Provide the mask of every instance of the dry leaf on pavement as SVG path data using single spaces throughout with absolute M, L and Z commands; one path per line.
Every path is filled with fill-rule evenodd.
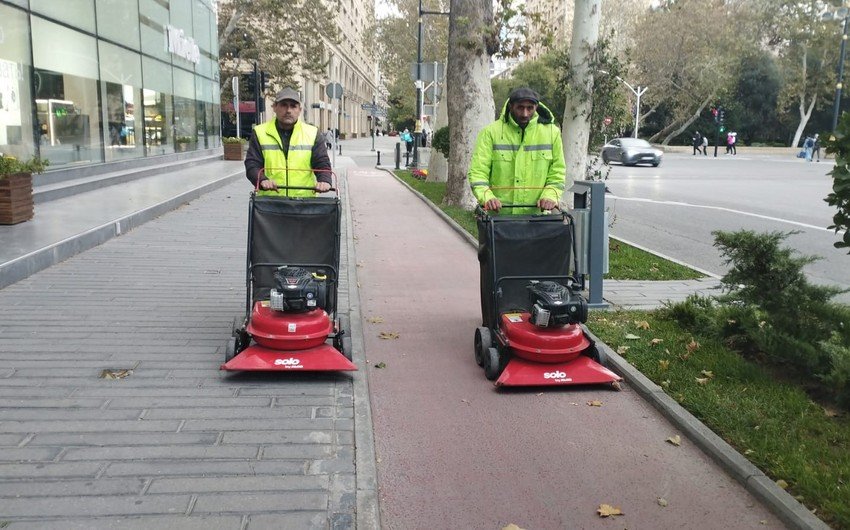
M 623 515 L 623 513 L 619 507 L 615 507 L 607 504 L 600 504 L 599 509 L 598 507 L 597 512 L 600 517 L 608 517 L 612 516 Z
M 129 369 L 106 369 L 101 371 L 100 378 L 111 380 L 127 378 L 133 371 Z
M 667 442 L 677 447 L 681 445 L 681 439 L 679 435 L 675 435 L 665 440 Z
M 657 500 L 658 505 L 662 507 L 664 507 L 668 506 L 668 501 L 662 497 L 658 497 Z
M 385 322 L 383 318 L 379 316 L 375 316 L 367 319 L 368 322 L 374 324 L 381 323 Z
M 524 530 L 524 529 L 512 523 L 502 528 L 502 530 Z
M 602 402 L 597 400 L 592 400 L 594 401 L 589 401 L 588 400 L 587 405 L 595 407 L 601 407 L 603 403 Z
M 386 367 L 387 366 L 385 362 L 381 362 L 374 365 L 374 367 L 378 369 L 382 369 Z
M 380 332 L 378 336 L 382 339 L 388 340 L 397 339 L 399 338 L 399 334 L 394 332 Z
M 613 381 L 611 384 L 612 388 L 617 391 L 621 391 L 622 389 L 622 387 L 619 381 Z

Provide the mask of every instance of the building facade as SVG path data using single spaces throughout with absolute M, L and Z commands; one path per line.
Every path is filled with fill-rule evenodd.
M 341 41 L 336 45 L 328 45 L 328 66 L 325 79 L 318 80 L 305 76 L 300 80 L 305 99 L 304 119 L 323 130 L 338 128 L 346 138 L 369 136 L 372 126 L 370 110 L 361 108 L 376 102 L 379 107 L 386 108 L 385 92 L 382 88 L 377 62 L 372 48 L 367 48 L 365 34 L 372 25 L 375 18 L 374 0 L 341 0 L 337 2 L 335 22 Z M 330 83 L 339 83 L 343 88 L 343 97 L 339 100 L 328 97 L 325 87 Z M 376 117 L 380 126 L 384 118 Z
M 220 119 L 218 45 L 214 0 L 0 0 L 0 153 L 21 158 L 37 155 L 49 160 L 51 167 L 95 164 L 220 146 Z

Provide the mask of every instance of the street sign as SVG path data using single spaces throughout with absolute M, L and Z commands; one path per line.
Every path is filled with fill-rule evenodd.
M 336 99 L 341 99 L 343 95 L 343 88 L 341 84 L 337 83 L 329 83 L 326 87 L 326 94 L 329 98 Z
M 419 71 L 421 75 L 420 79 L 427 83 L 436 81 L 441 82 L 444 76 L 444 66 L 442 63 L 426 62 L 422 62 Z M 413 81 L 417 79 L 417 63 L 412 63 L 410 66 L 410 77 Z

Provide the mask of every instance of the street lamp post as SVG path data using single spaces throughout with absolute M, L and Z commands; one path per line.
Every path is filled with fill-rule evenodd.
M 832 131 L 836 130 L 839 115 L 840 105 L 840 100 L 842 95 L 845 57 L 846 44 L 848 39 L 848 20 L 850 20 L 850 10 L 846 7 L 842 7 L 833 12 L 824 13 L 822 19 L 826 21 L 843 18 L 843 32 L 841 42 L 836 87 L 833 110 Z
M 635 112 L 634 138 L 638 137 L 639 122 L 640 114 L 640 102 L 641 96 L 648 90 L 648 86 L 641 87 L 641 86 L 634 87 L 619 76 L 614 77 L 621 82 L 631 90 L 636 95 Z M 598 70 L 598 72 L 608 75 L 610 75 L 610 73 L 604 70 Z
M 416 115 L 414 125 L 414 143 L 412 167 L 419 168 L 419 147 L 421 140 L 422 128 L 421 124 L 424 82 L 422 80 L 422 50 L 423 30 L 422 19 L 423 15 L 450 15 L 446 12 L 432 11 L 423 10 L 422 4 L 422 0 L 418 1 L 418 22 L 417 45 L 416 82 Z

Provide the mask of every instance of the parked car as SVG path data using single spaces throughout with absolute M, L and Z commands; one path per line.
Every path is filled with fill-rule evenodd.
M 603 163 L 607 164 L 614 160 L 624 165 L 632 166 L 641 163 L 649 163 L 656 168 L 662 161 L 663 151 L 653 147 L 646 140 L 634 138 L 616 138 L 607 143 L 603 148 L 601 156 Z

